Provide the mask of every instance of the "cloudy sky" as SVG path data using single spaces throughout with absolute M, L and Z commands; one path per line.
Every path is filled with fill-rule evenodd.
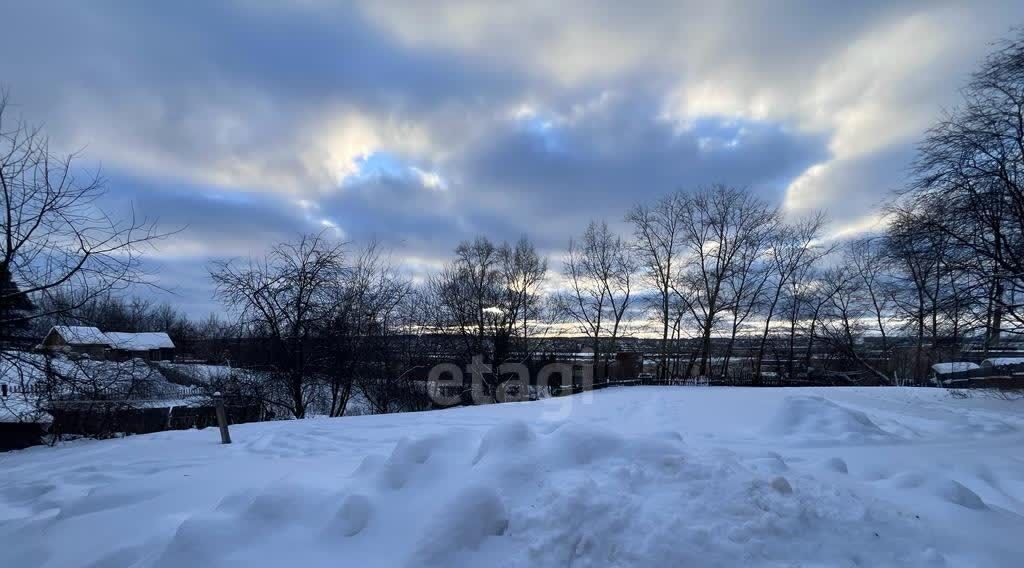
M 860 231 L 874 223 L 873 208 L 901 183 L 916 140 L 942 110 L 956 103 L 957 90 L 993 42 L 1024 23 L 1024 3 L 1011 1 L 703 2 L 396 1 L 52 2 L 0 1 L 0 81 L 25 119 L 44 124 L 55 146 L 83 150 L 83 166 L 100 167 L 108 182 L 107 208 L 133 207 L 168 228 L 187 227 L 152 255 L 158 280 L 178 295 L 165 297 L 198 316 L 213 309 L 205 268 L 208 259 L 261 253 L 269 243 L 323 228 L 352 242 L 380 239 L 414 270 L 425 271 L 441 262 L 459 240 L 483 233 L 500 240 L 527 234 L 553 256 L 593 217 L 619 223 L 627 207 L 676 189 L 718 182 L 750 187 L 794 216 L 825 208 L 837 233 Z

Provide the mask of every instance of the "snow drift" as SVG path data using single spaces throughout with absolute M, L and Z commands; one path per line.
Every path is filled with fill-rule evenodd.
M 881 429 L 863 412 L 851 409 L 832 402 L 821 396 L 790 396 L 785 399 L 774 418 L 765 430 L 765 434 L 809 442 L 860 442 L 892 439 L 891 434 Z
M 947 424 L 935 419 L 955 407 L 979 422 L 1020 422 L 1020 408 L 1008 402 L 949 399 L 940 392 L 899 389 L 821 389 L 808 396 L 784 389 L 635 388 L 541 401 L 414 414 L 242 425 L 234 428 L 235 445 L 219 446 L 214 431 L 169 432 L 105 442 L 89 441 L 12 453 L 0 458 L 8 474 L 0 484 L 0 565 L 33 567 L 332 566 L 862 566 L 1013 566 L 1023 551 L 1016 535 L 1024 526 L 1024 476 L 1014 458 L 1024 446 L 1017 428 L 987 438 L 951 438 Z M 923 439 L 899 439 L 882 428 L 900 419 Z

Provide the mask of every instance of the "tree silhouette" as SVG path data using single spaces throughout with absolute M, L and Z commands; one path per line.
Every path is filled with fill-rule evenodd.
M 24 330 L 28 327 L 30 316 L 35 307 L 28 295 L 21 291 L 17 284 L 13 279 L 8 268 L 0 264 L 0 340 L 7 340 L 18 335 L 18 332 Z

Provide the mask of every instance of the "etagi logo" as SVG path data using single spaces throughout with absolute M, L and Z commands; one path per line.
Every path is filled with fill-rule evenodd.
M 549 363 L 541 368 L 535 377 L 531 379 L 529 368 L 524 363 L 506 362 L 496 366 L 484 362 L 482 355 L 476 355 L 464 369 L 455 363 L 441 363 L 431 368 L 428 375 L 428 391 L 432 401 L 439 406 L 455 406 L 465 401 L 464 394 L 467 390 L 466 373 L 470 376 L 468 387 L 472 404 L 491 404 L 497 402 L 513 402 L 549 398 L 556 396 L 578 393 L 583 396 L 565 397 L 566 403 L 552 406 L 557 413 L 570 410 L 574 403 L 591 403 L 594 386 L 593 364 L 572 364 L 564 362 Z

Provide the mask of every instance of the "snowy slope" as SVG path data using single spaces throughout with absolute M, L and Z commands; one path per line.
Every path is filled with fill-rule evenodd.
M 220 447 L 216 430 L 170 432 L 111 441 L 87 441 L 0 454 L 0 567 L 239 566 L 1020 566 L 1024 545 L 1024 404 L 987 398 L 955 399 L 938 389 L 743 389 L 634 387 L 541 401 L 424 413 L 240 425 L 231 429 L 235 444 Z

